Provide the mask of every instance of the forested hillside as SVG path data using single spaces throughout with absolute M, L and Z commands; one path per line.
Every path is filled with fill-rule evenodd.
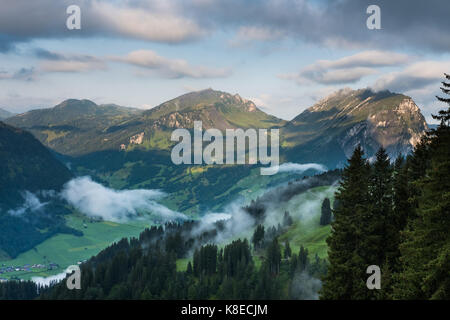
M 439 112 L 434 118 L 440 121 L 440 125 L 435 129 L 430 130 L 415 149 L 414 153 L 405 159 L 399 157 L 394 164 L 390 163 L 385 151 L 380 149 L 373 164 L 368 163 L 361 148 L 356 149 L 343 173 L 341 184 L 336 196 L 339 205 L 334 212 L 335 220 L 332 224 L 333 232 L 328 240 L 330 265 L 321 294 L 321 299 L 450 299 L 450 293 L 450 108 Z M 367 276 L 366 269 L 369 265 L 379 265 L 382 275 L 381 290 L 367 290 L 366 283 Z M 446 75 L 447 82 L 443 82 L 442 92 L 450 94 L 450 76 Z M 437 98 L 450 105 L 450 98 Z

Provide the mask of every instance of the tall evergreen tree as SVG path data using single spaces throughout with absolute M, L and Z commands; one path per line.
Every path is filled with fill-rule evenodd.
M 320 225 L 324 226 L 325 225 L 331 224 L 332 214 L 329 198 L 325 198 L 322 203 L 321 210 Z
M 285 259 L 289 259 L 291 257 L 292 253 L 292 252 L 289 241 L 286 241 L 285 244 L 284 257 Z
M 263 225 L 259 224 L 256 228 L 253 234 L 252 238 L 252 242 L 255 250 L 261 248 L 264 242 L 265 234 L 265 230 Z
M 328 253 L 330 265 L 321 291 L 321 299 L 347 299 L 362 298 L 357 296 L 357 292 L 363 289 L 367 290 L 366 285 L 366 266 L 360 252 L 360 243 L 365 235 L 361 233 L 361 218 L 367 213 L 369 197 L 368 188 L 369 172 L 369 168 L 362 149 L 359 145 L 354 151 L 350 159 L 348 164 L 343 171 L 340 185 L 335 197 L 339 201 L 339 205 L 335 210 L 331 234 L 327 240 L 329 248 Z
M 400 274 L 394 290 L 394 297 L 401 299 L 450 299 L 450 166 L 450 98 L 438 98 L 438 100 L 447 103 L 449 107 L 441 111 L 432 117 L 440 121 L 440 125 L 428 135 L 430 166 L 423 177 L 418 182 L 422 191 L 418 199 L 417 217 L 410 225 L 405 234 L 405 241 L 401 244 L 400 249 L 402 254 L 401 259 L 403 270 Z M 446 79 L 443 83 L 442 91 L 446 94 L 450 95 L 450 75 L 445 74 Z

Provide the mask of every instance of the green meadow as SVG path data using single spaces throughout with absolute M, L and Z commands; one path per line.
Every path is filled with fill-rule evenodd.
M 17 277 L 21 279 L 29 279 L 35 276 L 42 276 L 44 277 L 62 272 L 69 266 L 90 258 L 114 242 L 126 237 L 137 237 L 150 223 L 143 221 L 134 221 L 127 223 L 118 223 L 106 221 L 90 222 L 90 219 L 77 214 L 73 214 L 66 217 L 68 225 L 83 232 L 83 236 L 79 237 L 67 234 L 58 234 L 36 246 L 35 248 L 21 254 L 14 259 L 6 260 L 0 260 L 0 266 L 20 266 L 38 264 L 47 265 L 51 263 L 56 263 L 60 267 L 52 270 L 42 269 L 33 269 L 29 272 L 23 271 L 12 272 L 0 274 L 0 278 L 7 278 Z

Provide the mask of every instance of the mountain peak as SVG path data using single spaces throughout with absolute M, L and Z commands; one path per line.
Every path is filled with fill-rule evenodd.
M 286 127 L 287 135 L 286 146 L 308 145 L 312 152 L 308 159 L 299 159 L 303 161 L 310 161 L 316 157 L 316 151 L 322 149 L 335 150 L 335 154 L 342 153 L 341 160 L 350 157 L 355 147 L 360 144 L 369 158 L 376 152 L 379 147 L 384 147 L 393 160 L 400 154 L 408 154 L 419 141 L 421 137 L 428 128 L 420 109 L 411 98 L 405 95 L 386 91 L 374 91 L 368 88 L 355 90 L 345 88 L 329 95 L 293 119 Z M 331 160 L 323 159 L 325 163 Z
M 251 101 L 241 97 L 239 94 L 231 94 L 226 92 L 215 90 L 211 88 L 200 90 L 187 93 L 165 102 L 152 109 L 145 111 L 144 114 L 154 119 L 175 112 L 179 112 L 184 110 L 199 109 L 206 107 L 209 107 L 217 105 L 221 105 L 229 107 L 236 107 L 248 112 L 253 112 L 257 110 L 256 105 Z
M 89 108 L 93 108 L 97 106 L 97 104 L 90 100 L 86 99 L 80 99 L 82 100 L 76 99 L 67 99 L 62 102 L 54 107 L 55 109 L 74 108 L 83 108 L 87 109 Z

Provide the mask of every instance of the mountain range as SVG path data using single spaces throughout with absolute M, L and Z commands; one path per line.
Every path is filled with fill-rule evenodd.
M 380 146 L 386 148 L 391 158 L 410 152 L 427 128 L 424 117 L 412 99 L 404 95 L 386 91 L 376 93 L 366 89 L 356 90 L 343 89 L 327 97 L 289 121 L 282 120 L 261 111 L 254 103 L 235 94 L 208 89 L 186 94 L 166 102 L 150 110 L 143 110 L 110 104 L 97 105 L 93 101 L 69 99 L 52 108 L 35 110 L 10 117 L 0 124 L 0 153 L 3 160 L 0 166 L 0 205 L 3 209 L 0 222 L 8 232 L 0 240 L 0 248 L 12 257 L 58 232 L 77 233 L 66 226 L 60 215 L 73 212 L 63 204 L 40 197 L 40 201 L 50 201 L 45 210 L 26 213 L 23 219 L 3 213 L 19 206 L 24 199 L 25 190 L 33 193 L 45 190 L 60 190 L 64 184 L 74 176 L 89 175 L 98 182 L 115 189 L 161 189 L 171 195 L 162 202 L 170 208 L 194 216 L 200 215 L 207 210 L 220 210 L 235 198 L 296 178 L 290 172 L 280 173 L 274 176 L 260 176 L 258 167 L 245 165 L 176 166 L 170 160 L 171 141 L 170 134 L 175 128 L 192 128 L 195 120 L 202 120 L 204 129 L 215 128 L 222 130 L 229 128 L 280 128 L 281 162 L 312 162 L 324 164 L 330 169 L 342 166 L 354 147 L 361 143 L 368 157 L 372 157 Z M 19 233 L 13 226 L 22 226 Z
M 130 150 L 137 148 L 144 150 L 168 150 L 171 144 L 170 137 L 171 131 L 177 128 L 192 128 L 194 120 L 202 120 L 204 129 L 215 128 L 222 130 L 229 128 L 281 128 L 281 143 L 285 161 L 306 162 L 320 162 L 332 167 L 341 166 L 357 144 L 361 144 L 370 158 L 380 146 L 384 147 L 392 158 L 410 152 L 427 128 L 425 120 L 418 107 L 410 97 L 386 91 L 374 92 L 368 89 L 353 90 L 343 89 L 325 98 L 306 110 L 290 121 L 281 120 L 258 109 L 252 101 L 224 92 L 207 89 L 185 94 L 146 111 L 114 105 L 98 105 L 88 100 L 67 100 L 53 108 L 34 110 L 6 119 L 8 124 L 25 129 L 31 132 L 44 144 L 60 154 L 77 157 L 100 151 L 111 150 Z

